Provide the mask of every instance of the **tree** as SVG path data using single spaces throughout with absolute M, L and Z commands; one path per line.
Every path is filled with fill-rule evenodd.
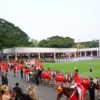
M 48 46 L 50 47 L 52 47 L 55 48 L 53 47 L 62 48 L 64 47 L 64 40 L 63 42 L 64 38 L 62 37 L 57 36 L 53 36 L 47 39 L 48 41 Z
M 46 47 L 59 48 L 68 48 L 73 47 L 74 43 L 74 39 L 73 39 L 69 37 L 64 37 L 66 38 L 59 36 L 53 36 L 49 38 L 46 39 L 48 40 L 42 40 L 39 42 L 39 46 L 42 47 Z
M 85 42 L 80 43 L 86 47 L 86 48 L 90 48 L 99 47 L 99 40 L 95 40 L 91 41 Z
M 29 36 L 18 27 L 11 23 L 3 19 L 0 19 L 0 49 L 13 47 L 28 46 L 29 44 Z
M 64 40 L 65 46 L 66 48 L 70 48 L 74 46 L 75 44 L 74 39 L 73 39 L 69 37 L 65 37 Z
M 40 47 L 48 47 L 48 41 L 44 39 L 42 40 L 38 43 L 39 48 Z
M 31 39 L 31 46 L 36 47 L 38 46 L 38 40 L 35 39 Z

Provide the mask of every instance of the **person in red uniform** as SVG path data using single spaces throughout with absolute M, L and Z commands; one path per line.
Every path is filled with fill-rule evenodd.
M 75 69 L 75 71 L 73 75 L 73 78 L 75 83 L 79 83 L 80 82 L 80 78 L 78 74 L 79 70 L 77 69 Z
M 29 82 L 29 73 L 30 71 L 28 67 L 26 67 L 25 71 L 26 77 L 26 81 Z

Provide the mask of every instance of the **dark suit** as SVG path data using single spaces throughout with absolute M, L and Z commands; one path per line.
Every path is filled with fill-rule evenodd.
M 15 94 L 23 96 L 23 94 L 20 87 L 14 87 L 13 90 L 17 93 Z
M 90 82 L 88 86 L 89 88 L 89 92 L 90 100 L 95 100 L 95 93 L 96 85 L 93 81 L 91 84 Z
M 8 85 L 8 78 L 3 76 L 2 77 L 2 85 Z
M 20 72 L 21 74 L 21 78 L 23 78 L 23 70 L 22 68 Z
M 36 71 L 36 75 L 35 79 L 36 81 L 36 85 L 39 85 L 39 71 L 40 70 Z

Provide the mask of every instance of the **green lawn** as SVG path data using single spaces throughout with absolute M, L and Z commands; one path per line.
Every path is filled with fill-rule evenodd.
M 89 61 L 78 62 L 66 63 L 43 63 L 43 64 L 46 70 L 48 68 L 52 69 L 56 69 L 62 72 L 73 72 L 75 68 L 79 69 L 79 74 L 83 76 L 94 77 L 95 78 L 96 77 L 100 77 L 100 60 L 93 60 Z M 93 66 L 92 68 L 93 70 L 92 75 L 89 71 L 89 64 L 92 63 L 92 67 Z

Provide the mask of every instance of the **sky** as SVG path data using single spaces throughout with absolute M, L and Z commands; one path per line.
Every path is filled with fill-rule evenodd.
M 96 39 L 100 39 L 100 0 L 0 0 L 0 18 L 2 18 L 14 24 L 19 27 L 25 32 L 28 34 L 31 39 L 36 39 L 40 41 L 40 40 L 45 39 L 49 37 L 57 35 L 66 37 L 70 37 L 75 39 L 75 41 L 88 41 Z

